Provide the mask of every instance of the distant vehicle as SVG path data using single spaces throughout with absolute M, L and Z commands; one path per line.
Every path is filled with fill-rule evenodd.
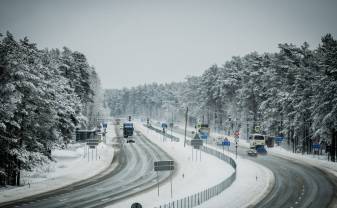
M 199 133 L 199 137 L 202 139 L 208 139 L 210 136 L 210 129 L 208 125 L 209 124 L 198 124 L 197 132 Z
M 268 148 L 269 147 L 274 147 L 275 139 L 275 138 L 271 136 L 266 136 L 265 141 L 265 142 Z
M 135 141 L 131 139 L 127 139 L 127 141 L 125 142 L 130 143 L 135 143 Z
M 251 156 L 257 156 L 257 152 L 255 148 L 250 148 L 247 152 L 248 155 Z
M 264 146 L 265 144 L 265 137 L 263 135 L 259 134 L 251 134 L 249 137 L 250 147 L 255 147 L 260 145 Z
M 264 146 L 265 145 L 257 145 L 256 148 L 257 153 L 260 154 L 267 154 L 267 152 Z
M 133 128 L 133 123 L 129 122 L 125 122 L 123 125 L 123 134 L 124 138 L 128 138 L 129 136 L 133 136 L 134 126 Z
M 224 139 L 220 137 L 216 139 L 216 145 L 220 146 L 224 145 L 223 144 Z
M 120 118 L 116 118 L 114 122 L 114 124 L 119 125 L 120 125 L 121 119 Z

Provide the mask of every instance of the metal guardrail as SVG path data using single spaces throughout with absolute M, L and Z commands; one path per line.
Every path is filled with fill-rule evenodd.
M 236 168 L 237 166 L 235 161 L 230 157 L 214 149 L 207 147 L 203 146 L 199 149 L 204 152 L 214 156 L 226 162 L 231 165 L 234 169 L 234 171 L 229 177 L 222 181 L 218 184 L 211 187 L 203 190 L 194 194 L 188 196 L 181 199 L 175 200 L 159 206 L 155 207 L 156 208 L 191 208 L 199 205 L 219 194 L 227 188 L 235 181 L 236 177 Z M 147 127 L 157 132 L 158 133 L 163 134 L 162 131 L 151 126 Z M 164 134 L 167 136 L 175 140 L 179 141 L 179 138 L 176 137 L 168 134 Z M 190 140 L 188 140 L 186 144 L 190 145 Z

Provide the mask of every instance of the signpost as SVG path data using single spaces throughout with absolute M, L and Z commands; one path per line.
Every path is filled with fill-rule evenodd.
M 224 152 L 224 146 L 227 146 L 228 148 L 228 150 L 229 152 L 230 142 L 227 138 L 225 138 L 222 143 L 223 149 L 223 154 Z
M 154 171 L 158 172 L 157 173 L 158 192 L 158 197 L 159 195 L 159 180 L 158 171 L 170 171 L 171 188 L 171 199 L 173 194 L 172 189 L 172 170 L 174 170 L 174 161 L 170 160 L 168 161 L 155 161 L 154 164 Z
M 166 134 L 165 129 L 169 126 L 165 123 L 162 123 L 161 126 L 163 130 L 162 129 L 163 133 L 163 141 L 165 141 L 165 132 Z
M 320 144 L 318 143 L 314 143 L 312 146 L 314 150 L 315 151 L 319 151 L 320 147 Z
M 204 145 L 203 144 L 203 140 L 201 140 L 198 134 L 195 134 L 194 138 L 191 140 L 191 143 L 190 141 L 192 148 L 193 146 L 192 151 L 192 162 L 193 160 L 193 148 L 196 149 L 200 149 L 200 146 Z M 200 162 L 201 160 L 201 150 L 199 150 L 200 152 Z M 197 156 L 196 154 L 196 158 L 197 160 Z M 197 152 L 196 153 L 197 155 Z
M 259 133 L 260 131 L 260 126 L 255 126 L 255 130 L 254 128 L 255 132 L 255 133 Z
M 164 130 L 165 129 L 169 126 L 165 123 L 162 123 L 161 126 Z
M 88 162 L 89 160 L 89 156 L 90 152 L 89 149 L 92 149 L 92 161 L 93 159 L 93 149 L 96 149 L 96 161 L 97 159 L 97 149 L 96 147 L 99 143 L 99 139 L 88 139 L 86 140 L 86 144 L 89 148 L 88 149 Z
M 237 152 L 238 144 L 237 141 L 235 145 L 236 151 L 236 160 L 237 158 Z
M 276 138 L 275 136 L 275 141 L 279 147 L 280 144 L 280 142 L 281 144 L 284 138 L 281 136 L 277 136 Z

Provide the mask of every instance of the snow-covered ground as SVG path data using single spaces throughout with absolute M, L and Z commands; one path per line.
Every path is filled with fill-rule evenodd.
M 132 203 L 137 202 L 141 203 L 144 207 L 153 207 L 175 200 L 182 198 L 189 195 L 203 190 L 219 183 L 230 176 L 234 170 L 230 165 L 214 157 L 204 153 L 201 153 L 201 162 L 199 159 L 200 155 L 198 152 L 198 161 L 192 161 L 192 148 L 189 146 L 184 147 L 183 140 L 179 142 L 170 142 L 168 138 L 165 143 L 162 140 L 162 135 L 148 129 L 138 122 L 135 129 L 140 131 L 153 142 L 159 146 L 165 151 L 174 159 L 176 166 L 176 171 L 172 178 L 173 188 L 173 196 L 171 199 L 170 190 L 170 179 L 160 185 L 160 197 L 158 197 L 157 186 L 134 196 L 128 198 L 108 207 L 131 207 Z M 193 154 L 196 154 L 195 149 Z
M 53 150 L 52 154 L 56 161 L 49 164 L 43 167 L 36 168 L 33 172 L 22 172 L 22 182 L 25 186 L 15 187 L 9 187 L 0 189 L 0 202 L 4 202 L 18 199 L 53 190 L 84 180 L 103 172 L 109 167 L 112 161 L 114 152 L 111 146 L 111 141 L 115 134 L 113 125 L 109 125 L 107 129 L 107 144 L 101 142 L 97 147 L 97 161 L 95 151 L 93 151 L 93 161 L 92 158 L 92 152 L 90 149 L 90 157 L 88 162 L 88 155 L 84 143 L 77 143 L 69 145 L 67 149 Z
M 325 160 L 322 160 L 320 156 L 315 155 L 311 155 L 299 153 L 294 153 L 283 148 L 279 146 L 276 146 L 272 148 L 267 148 L 267 152 L 292 160 L 296 160 L 308 163 L 314 166 L 330 172 L 331 173 L 337 176 L 337 163 Z
M 266 147 L 266 149 L 268 152 L 268 154 L 273 154 L 277 156 L 280 156 L 286 159 L 293 160 L 301 161 L 322 169 L 331 173 L 337 176 L 337 163 L 333 162 L 327 160 L 326 156 L 321 156 L 310 154 L 294 153 L 291 151 L 287 150 L 284 148 L 275 144 L 275 146 L 270 148 Z M 249 143 L 247 140 L 243 139 L 240 138 L 239 143 L 239 145 L 247 147 L 249 147 Z M 234 142 L 234 137 L 232 136 L 225 136 L 232 142 Z M 213 134 L 214 138 L 222 135 L 219 134 Z
M 139 130 L 171 155 L 178 164 L 178 169 L 175 177 L 173 177 L 173 200 L 179 199 L 207 188 L 219 183 L 232 173 L 233 168 L 226 163 L 212 156 L 202 153 L 202 162 L 191 162 L 192 152 L 191 146 L 183 147 L 183 135 L 172 133 L 176 136 L 180 138 L 180 142 L 170 142 L 168 138 L 166 142 L 162 142 L 163 137 L 155 132 L 151 131 L 139 124 L 138 123 L 137 128 Z M 238 157 L 237 161 L 237 178 L 230 187 L 225 190 L 219 195 L 213 198 L 198 207 L 210 208 L 223 207 L 247 207 L 253 205 L 266 195 L 273 186 L 274 180 L 274 176 L 270 170 L 254 162 Z M 151 207 L 171 201 L 170 194 L 170 183 L 168 181 L 160 186 L 160 199 L 157 195 L 157 189 L 152 189 L 128 199 L 122 201 L 109 207 L 129 207 L 132 203 L 137 202 L 141 203 L 145 207 Z M 234 155 L 225 151 L 225 153 L 235 159 Z M 186 176 L 182 179 L 182 173 Z M 215 147 L 209 146 L 208 147 L 216 149 Z
M 250 207 L 258 202 L 268 194 L 274 183 L 274 176 L 272 172 L 267 168 L 259 164 L 246 159 L 242 159 L 239 155 L 236 160 L 237 166 L 237 177 L 233 184 L 216 197 L 213 198 L 198 207 L 209 208 L 216 208 L 229 207 L 234 208 L 239 207 Z M 215 149 L 222 152 L 223 150 L 222 148 L 218 148 L 207 144 L 207 147 Z M 228 155 L 233 158 L 235 158 L 235 155 L 225 150 L 224 153 Z M 173 135 L 178 137 L 184 140 L 184 136 L 173 132 Z M 188 128 L 188 132 L 194 130 L 193 128 Z M 218 134 L 213 136 L 219 136 Z

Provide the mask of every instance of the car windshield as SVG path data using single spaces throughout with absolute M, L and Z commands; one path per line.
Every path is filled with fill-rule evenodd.
M 255 140 L 264 140 L 264 137 L 262 136 L 255 136 Z

